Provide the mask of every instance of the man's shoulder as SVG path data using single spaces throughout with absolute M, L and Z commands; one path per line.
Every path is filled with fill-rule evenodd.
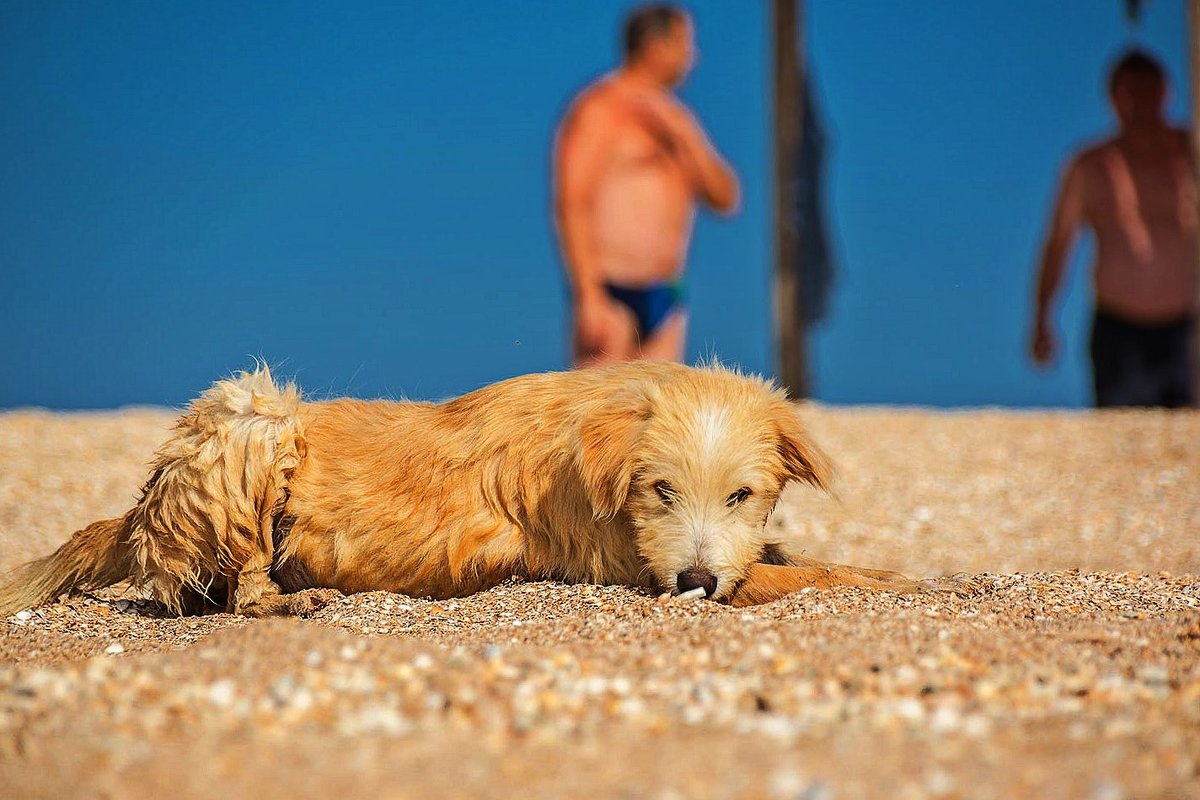
M 615 101 L 611 75 L 606 74 L 597 79 L 590 82 L 575 94 L 568 107 L 567 112 L 567 117 L 577 117 L 582 115 L 593 116 L 611 113 Z
M 1117 140 L 1111 137 L 1085 143 L 1076 149 L 1072 161 L 1080 163 L 1093 162 L 1103 158 L 1117 147 Z
M 1086 173 L 1100 168 L 1103 163 L 1117 148 L 1116 138 L 1107 138 L 1102 140 L 1094 140 L 1077 147 L 1068 158 L 1066 166 L 1067 172 L 1077 172 Z

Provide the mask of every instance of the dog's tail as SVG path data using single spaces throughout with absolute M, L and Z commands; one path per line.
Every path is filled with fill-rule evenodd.
M 0 619 L 18 611 L 42 604 L 65 592 L 77 589 L 96 589 L 108 586 L 130 577 L 132 564 L 131 553 L 127 535 L 128 518 L 123 517 L 94 522 L 76 533 L 52 554 L 19 567 L 8 574 L 0 585 Z

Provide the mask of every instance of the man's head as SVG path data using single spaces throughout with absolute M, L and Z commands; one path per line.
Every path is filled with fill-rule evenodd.
M 668 86 L 675 86 L 682 82 L 694 64 L 695 58 L 694 30 L 690 16 L 681 6 L 663 3 L 643 6 L 636 9 L 627 17 L 624 28 L 623 43 L 624 59 L 627 64 L 647 71 L 656 80 Z
M 1166 72 L 1158 60 L 1140 50 L 1132 50 L 1117 61 L 1110 73 L 1108 85 L 1109 95 L 1113 108 L 1123 128 L 1138 127 L 1162 122 L 1168 87 Z

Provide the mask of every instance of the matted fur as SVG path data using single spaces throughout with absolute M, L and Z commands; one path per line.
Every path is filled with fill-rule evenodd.
M 243 576 L 245 594 L 256 577 L 264 578 L 271 565 L 272 521 L 283 502 L 288 479 L 299 464 L 304 446 L 299 431 L 300 394 L 294 384 L 276 385 L 266 365 L 231 380 L 220 380 L 194 401 L 175 427 L 175 435 L 157 452 L 142 498 L 128 516 L 127 538 L 134 561 L 131 574 L 136 581 L 149 587 L 155 597 L 178 611 L 184 588 L 203 594 L 237 589 L 238 578 Z
M 804 586 L 843 583 L 909 590 L 919 585 L 897 574 L 828 565 L 792 555 L 765 534 L 765 521 L 789 479 L 827 486 L 829 463 L 808 437 L 786 397 L 768 382 L 720 368 L 637 362 L 598 369 L 524 376 L 499 383 L 442 404 L 351 400 L 303 403 L 295 386 L 274 383 L 266 366 L 215 384 L 190 406 L 159 453 L 140 501 L 122 518 L 89 525 L 52 555 L 19 569 L 0 590 L 0 615 L 47 600 L 73 588 L 103 586 L 128 577 L 178 612 L 203 599 L 223 601 L 228 610 L 256 614 L 289 609 L 279 589 L 387 590 L 442 598 L 472 593 L 517 576 L 674 589 L 677 574 L 690 569 L 706 570 L 716 579 L 715 598 L 738 604 L 764 601 Z

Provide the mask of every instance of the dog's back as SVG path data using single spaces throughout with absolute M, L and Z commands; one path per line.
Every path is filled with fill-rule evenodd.
M 306 404 L 300 413 L 307 456 L 289 483 L 287 534 L 276 560 L 301 566 L 312 584 L 350 591 L 381 589 L 441 597 L 468 594 L 495 584 L 515 574 L 580 581 L 617 577 L 636 583 L 642 566 L 621 522 L 598 518 L 579 473 L 581 425 L 599 408 L 622 399 L 622 393 L 688 372 L 678 365 L 644 363 L 597 370 L 526 375 L 503 381 L 441 404 L 343 400 Z

